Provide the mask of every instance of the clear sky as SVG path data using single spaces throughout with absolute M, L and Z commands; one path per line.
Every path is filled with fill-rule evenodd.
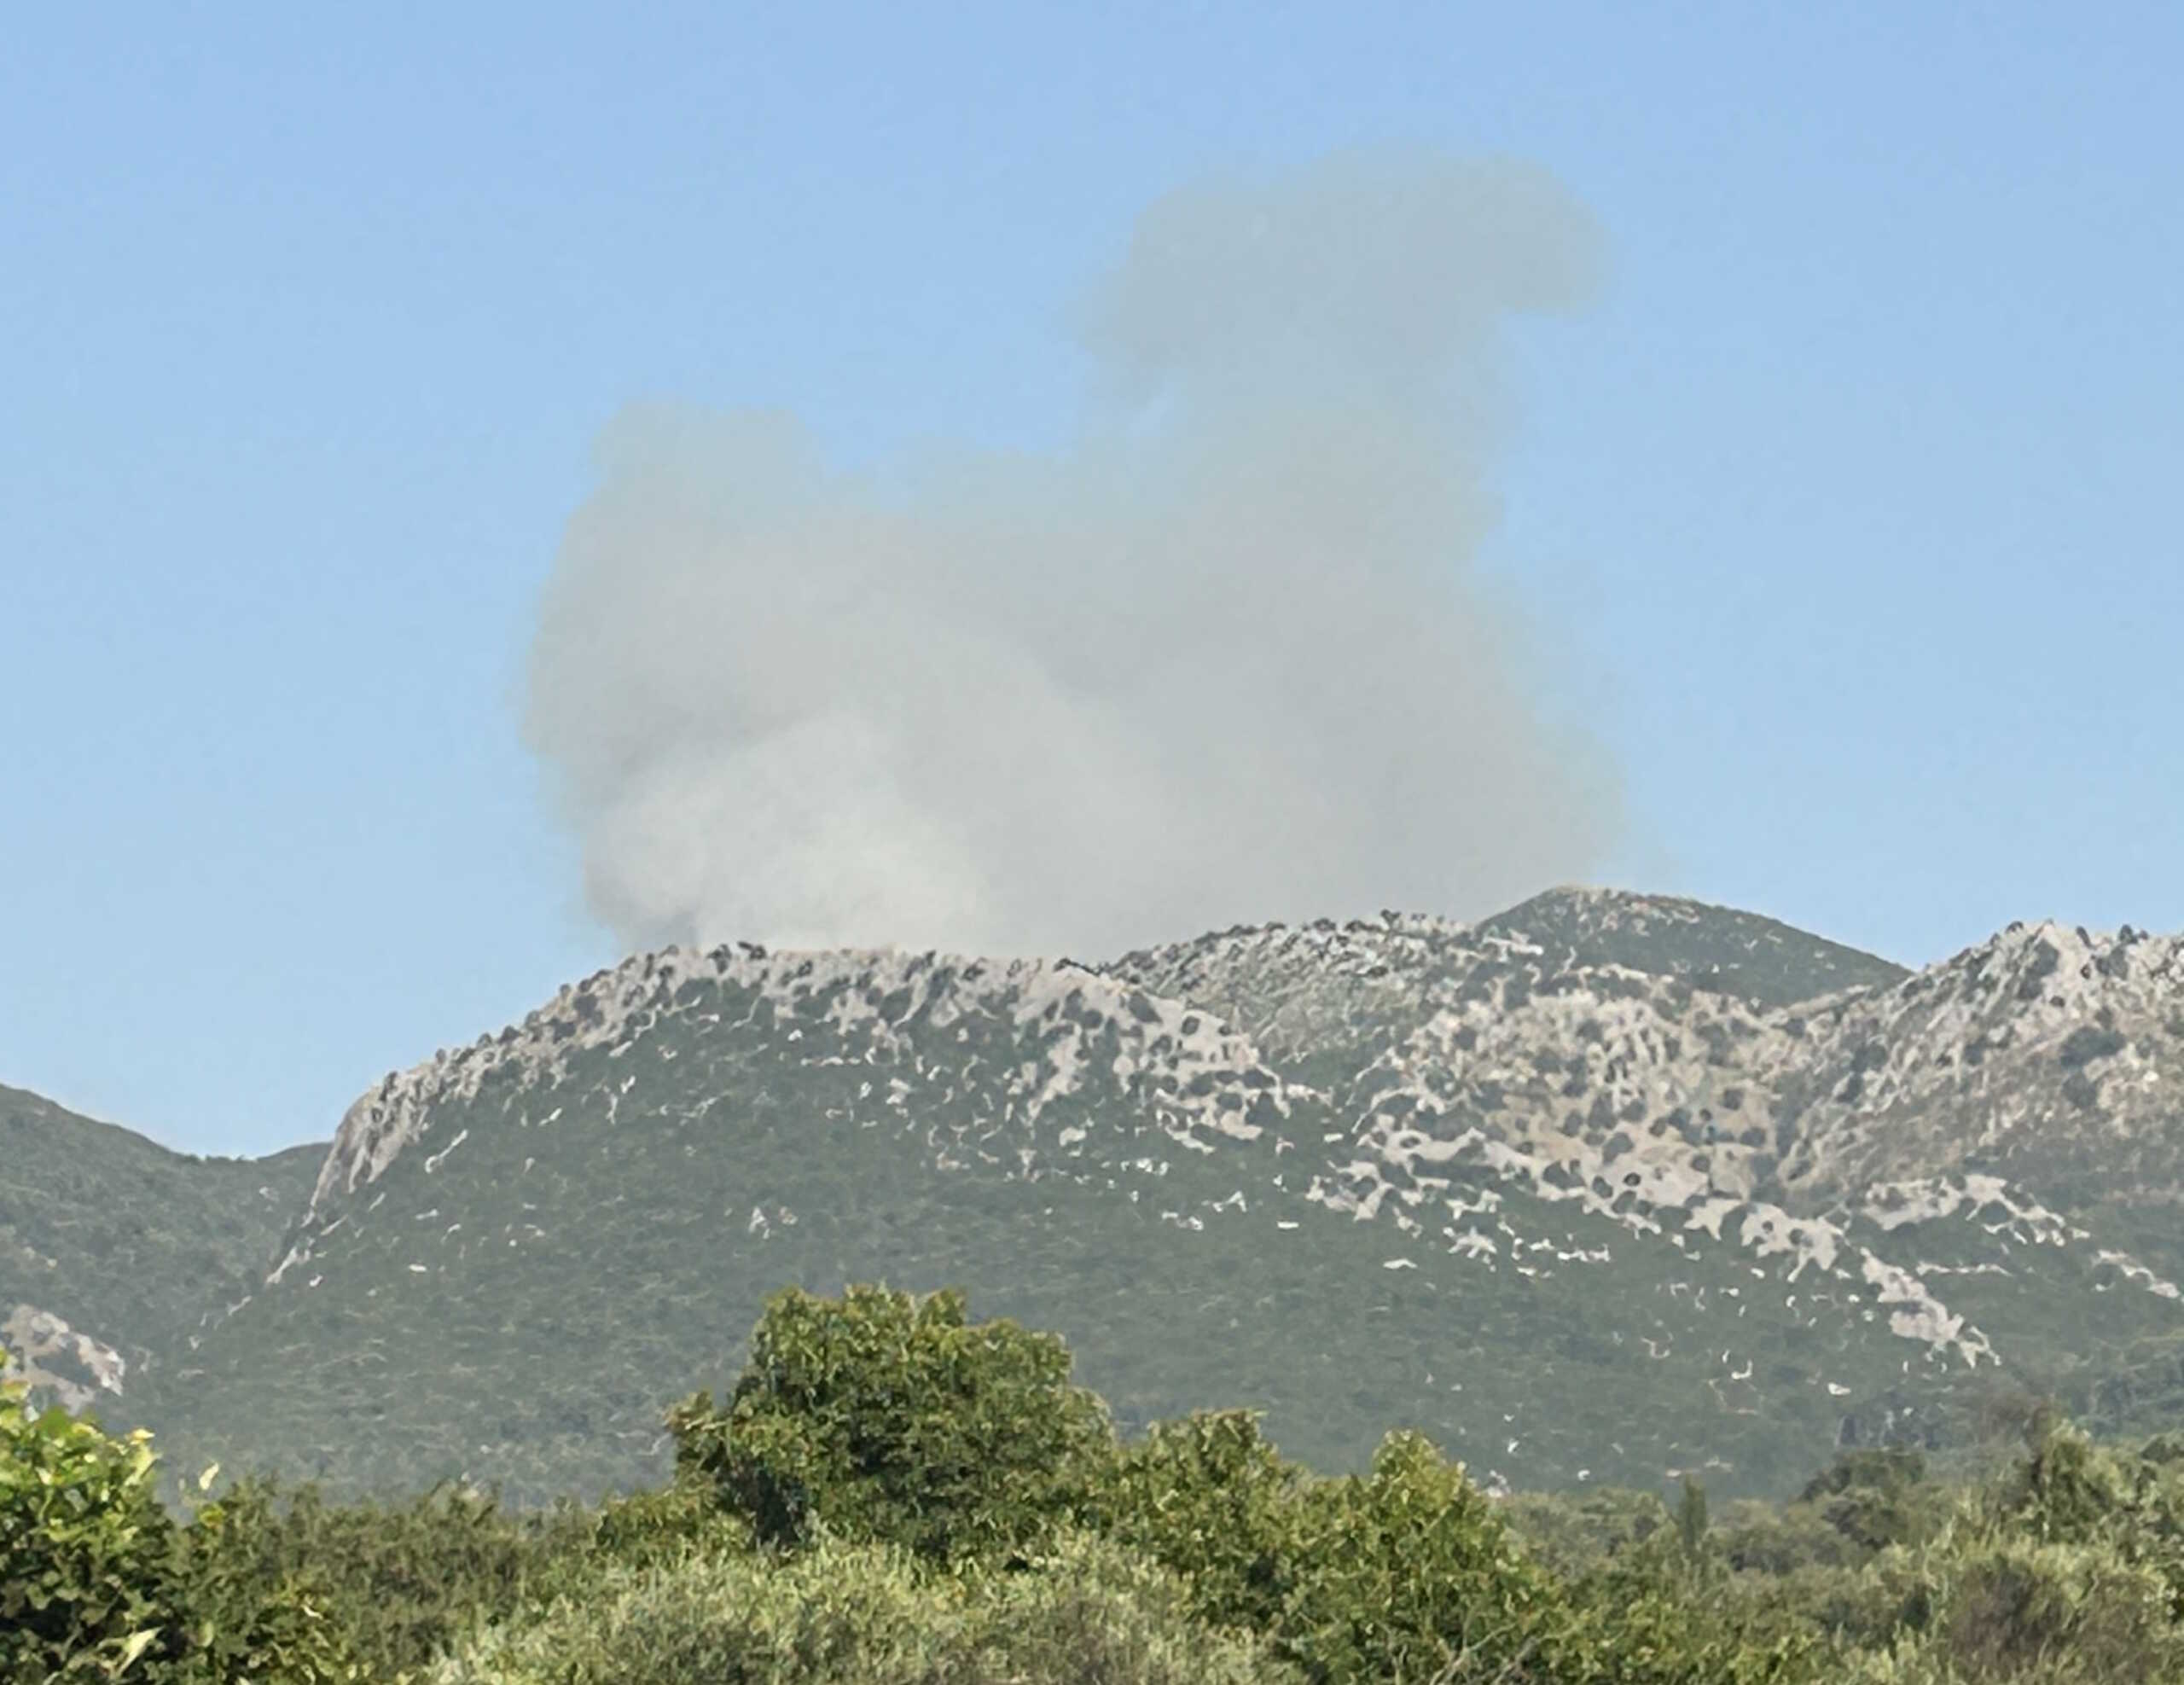
M 253 1153 L 324 1136 L 378 1075 L 497 1027 L 616 954 L 584 909 L 578 857 L 518 734 L 525 656 L 563 526 L 592 486 L 594 438 L 632 399 L 794 410 L 841 463 L 879 463 L 919 439 L 1051 449 L 1078 414 L 1085 368 L 1061 313 L 1158 195 L 1218 169 L 1280 170 L 1354 143 L 1401 140 L 1542 164 L 1600 218 L 1610 259 L 1596 306 L 1518 332 L 1509 381 L 1519 410 L 1488 558 L 1574 654 L 1567 695 L 1622 765 L 1630 831 L 1604 879 L 1751 907 L 1914 963 L 1942 957 L 2017 916 L 2184 928 L 2184 7 L 2149 5 L 1032 5 L 35 7 L 17 12 L 0 54 L 0 1078 L 195 1152 Z

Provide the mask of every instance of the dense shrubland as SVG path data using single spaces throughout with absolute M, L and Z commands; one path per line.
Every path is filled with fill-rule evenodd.
M 854 1289 L 837 1301 L 790 1292 L 771 1303 L 730 1396 L 694 1395 L 670 1415 L 677 1462 L 670 1485 L 597 1504 L 516 1514 L 481 1493 L 446 1488 L 395 1503 L 330 1504 L 315 1489 L 206 1474 L 177 1511 L 163 1504 L 151 1444 L 0 1395 L 0 1681 L 411 1682 L 411 1685 L 695 1685 L 700 1682 L 810 1682 L 810 1685 L 1185 1685 L 1185 1681 L 1545 1685 L 2124 1685 L 2184 1678 L 2184 1438 L 2098 1445 L 2057 1419 L 2035 1418 L 2020 1450 L 1981 1477 L 1944 1483 L 1908 1451 L 1846 1453 L 1786 1503 L 1708 1506 L 1696 1484 L 1668 1499 L 1622 1490 L 1491 1500 L 1423 1438 L 1391 1432 L 1364 1473 L 1322 1479 L 1281 1457 L 1248 1412 L 1205 1411 L 1124 1440 L 1054 1339 L 1002 1322 L 972 1323 L 960 1296 Z

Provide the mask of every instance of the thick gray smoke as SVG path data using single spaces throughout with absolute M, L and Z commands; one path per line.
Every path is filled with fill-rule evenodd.
M 1618 783 L 1594 743 L 1551 725 L 1537 700 L 1548 651 L 1472 563 L 1496 510 L 1485 483 L 1497 434 L 1493 341 L 1505 316 L 1577 306 L 1593 287 L 1600 243 L 1590 218 L 1544 173 L 1514 165 L 1379 151 L 1340 154 L 1277 183 L 1232 183 L 1170 194 L 1145 212 L 1125 256 L 1074 317 L 1101 382 L 1080 437 L 1063 453 L 922 458 L 897 486 L 829 468 L 791 416 L 641 410 L 619 418 L 601 441 L 599 487 L 571 521 L 544 602 L 532 662 L 526 735 L 551 767 L 582 836 L 591 905 L 630 944 L 729 939 L 1096 956 L 1241 921 L 1364 915 L 1388 906 L 1469 917 L 1595 868 L 1618 826 Z

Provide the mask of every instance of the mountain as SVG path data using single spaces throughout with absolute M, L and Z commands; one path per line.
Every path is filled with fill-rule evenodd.
M 141 1405 L 176 1451 L 384 1489 L 465 1475 L 528 1501 L 659 1479 L 665 1403 L 733 1375 L 764 1298 L 782 1285 L 963 1286 L 975 1310 L 1060 1332 L 1125 1427 L 1205 1404 L 1257 1404 L 1284 1450 L 1327 1469 L 1356 1467 L 1391 1426 L 1425 1428 L 1492 1485 L 1650 1485 L 1701 1469 L 1718 1492 L 1780 1492 L 1845 1443 L 1952 1444 L 2026 1392 L 2056 1393 L 2101 1421 L 2184 1420 L 2184 1252 L 2174 1219 L 2184 1125 L 2184 941 L 2031 925 L 1916 973 L 1753 915 L 1661 897 L 1564 890 L 1472 927 L 1417 916 L 1232 929 L 1095 965 L 881 952 L 771 953 L 750 944 L 640 956 L 567 988 L 521 1022 L 386 1079 L 351 1107 L 253 1297 L 148 1379 Z
M 1910 974 L 1904 967 L 1760 915 L 1676 898 L 1565 887 L 1546 892 L 1479 925 L 1479 936 L 1519 938 L 1559 957 L 1561 965 L 1612 966 L 1681 979 L 1696 987 L 1731 994 L 1757 1007 L 1783 1005 L 1849 988 L 1895 984 Z
M 82 1117 L 36 1095 L 0 1084 L 0 1343 L 18 1357 L 38 1389 L 74 1409 L 93 1405 L 116 1421 L 131 1417 L 129 1397 L 203 1328 L 247 1298 L 260 1283 L 282 1233 L 307 1200 L 327 1146 L 311 1143 L 262 1159 L 206 1159 L 176 1153 L 126 1129 Z

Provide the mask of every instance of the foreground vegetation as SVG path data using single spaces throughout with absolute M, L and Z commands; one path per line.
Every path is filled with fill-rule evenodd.
M 2050 1417 L 2031 1421 L 2022 1452 L 1982 1479 L 1945 1484 L 1904 1451 L 1847 1454 L 1785 1506 L 1740 1502 L 1710 1518 L 1704 1490 L 1687 1484 L 1676 1504 L 1627 1490 L 1492 1501 L 1422 1437 L 1391 1432 L 1365 1473 L 1322 1479 L 1280 1456 L 1248 1412 L 1201 1412 L 1124 1439 L 1100 1398 L 1072 1384 L 1062 1343 L 1005 1322 L 970 1322 L 961 1297 L 852 1289 L 838 1301 L 791 1292 L 771 1301 L 730 1396 L 695 1395 L 671 1413 L 675 1477 L 659 1490 L 519 1515 L 487 1494 L 445 1487 L 402 1502 L 330 1503 L 314 1488 L 203 1474 L 171 1512 L 149 1438 L 30 1407 L 20 1386 L 0 1396 L 0 1681 L 410 1682 L 410 1685 L 1174 1685 L 1259 1682 L 1538 1685 L 2129 1685 L 2184 1677 L 2184 1439 L 2099 1445 Z

